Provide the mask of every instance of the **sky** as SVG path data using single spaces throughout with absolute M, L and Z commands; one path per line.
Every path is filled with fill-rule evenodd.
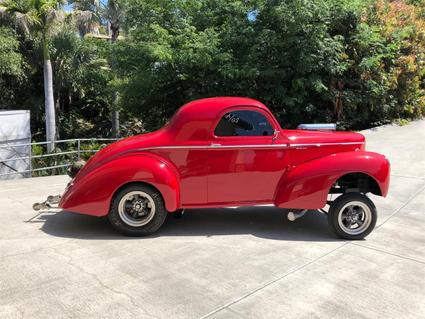
M 72 5 L 68 4 L 67 5 L 66 4 L 64 8 L 66 12 L 68 12 L 72 11 Z

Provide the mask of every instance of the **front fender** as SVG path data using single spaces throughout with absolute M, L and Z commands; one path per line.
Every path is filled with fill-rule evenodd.
M 177 210 L 180 206 L 180 195 L 179 176 L 173 165 L 167 162 L 160 157 L 153 154 L 139 153 L 113 159 L 83 174 L 79 174 L 81 177 L 72 182 L 66 190 L 59 204 L 63 209 L 79 213 L 97 216 L 103 216 L 108 214 L 112 197 L 115 192 L 122 186 L 131 182 L 145 182 L 155 187 L 161 193 L 165 203 L 166 209 L 171 212 Z
M 388 191 L 389 183 L 390 167 L 389 162 L 383 155 L 371 152 L 359 151 L 353 151 L 334 154 L 306 162 L 292 168 L 284 174 L 279 184 L 275 197 L 275 205 L 279 207 L 288 208 L 311 209 L 316 209 L 323 208 L 326 204 L 330 188 L 338 179 L 344 175 L 351 173 L 364 173 L 374 178 L 380 188 L 382 196 L 386 196 Z

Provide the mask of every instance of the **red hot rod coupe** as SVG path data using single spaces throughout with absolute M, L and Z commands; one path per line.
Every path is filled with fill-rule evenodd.
M 97 216 L 108 216 L 113 227 L 127 235 L 148 235 L 158 230 L 163 223 L 168 212 L 179 214 L 185 209 L 194 208 L 243 206 L 272 204 L 277 207 L 291 209 L 292 220 L 300 216 L 308 210 L 321 210 L 327 214 L 330 227 L 341 237 L 349 239 L 360 239 L 369 234 L 376 224 L 377 212 L 367 193 L 386 196 L 389 186 L 389 162 L 383 155 L 365 151 L 365 137 L 357 133 L 329 131 L 327 125 L 302 125 L 296 130 L 281 129 L 277 121 L 265 105 L 253 99 L 234 97 L 219 97 L 193 101 L 181 107 L 167 124 L 157 131 L 120 140 L 101 150 L 86 163 L 68 185 L 58 205 L 64 210 Z

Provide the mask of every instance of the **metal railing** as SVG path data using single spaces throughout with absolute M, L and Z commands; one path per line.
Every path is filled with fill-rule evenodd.
M 25 177 L 33 176 L 34 172 L 46 171 L 69 167 L 71 165 L 72 155 L 76 155 L 77 160 L 82 159 L 82 154 L 89 153 L 95 153 L 101 149 L 86 149 L 82 148 L 83 143 L 92 143 L 104 142 L 109 143 L 118 140 L 118 138 L 81 138 L 79 139 L 75 139 L 55 140 L 55 150 L 60 150 L 57 145 L 69 144 L 73 144 L 76 149 L 42 154 L 34 155 L 32 154 L 33 150 L 33 146 L 45 146 L 52 142 L 42 142 L 26 143 L 8 144 L 0 145 L 0 150 L 5 149 L 11 149 L 28 146 L 30 147 L 29 156 L 15 157 L 4 159 L 0 159 L 0 166 L 4 166 L 13 171 L 14 172 L 0 173 L 0 179 L 2 176 L 15 175 L 21 175 Z M 59 156 L 69 156 L 68 160 L 59 164 L 34 168 L 33 165 L 34 160 L 46 158 L 58 157 Z M 15 162 L 17 161 L 28 161 L 29 169 L 18 171 L 6 162 Z

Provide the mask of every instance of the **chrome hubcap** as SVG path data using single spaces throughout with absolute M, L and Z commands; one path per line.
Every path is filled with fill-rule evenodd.
M 353 201 L 344 205 L 341 209 L 338 214 L 338 223 L 342 230 L 346 233 L 350 235 L 357 235 L 362 233 L 367 230 L 370 225 L 372 221 L 372 214 L 370 209 L 365 203 L 358 201 Z
M 140 191 L 133 191 L 124 195 L 121 199 L 118 205 L 118 212 L 123 222 L 130 226 L 135 227 L 140 227 L 145 225 L 151 221 L 154 216 L 155 212 L 155 205 L 154 201 L 150 195 L 144 192 Z

